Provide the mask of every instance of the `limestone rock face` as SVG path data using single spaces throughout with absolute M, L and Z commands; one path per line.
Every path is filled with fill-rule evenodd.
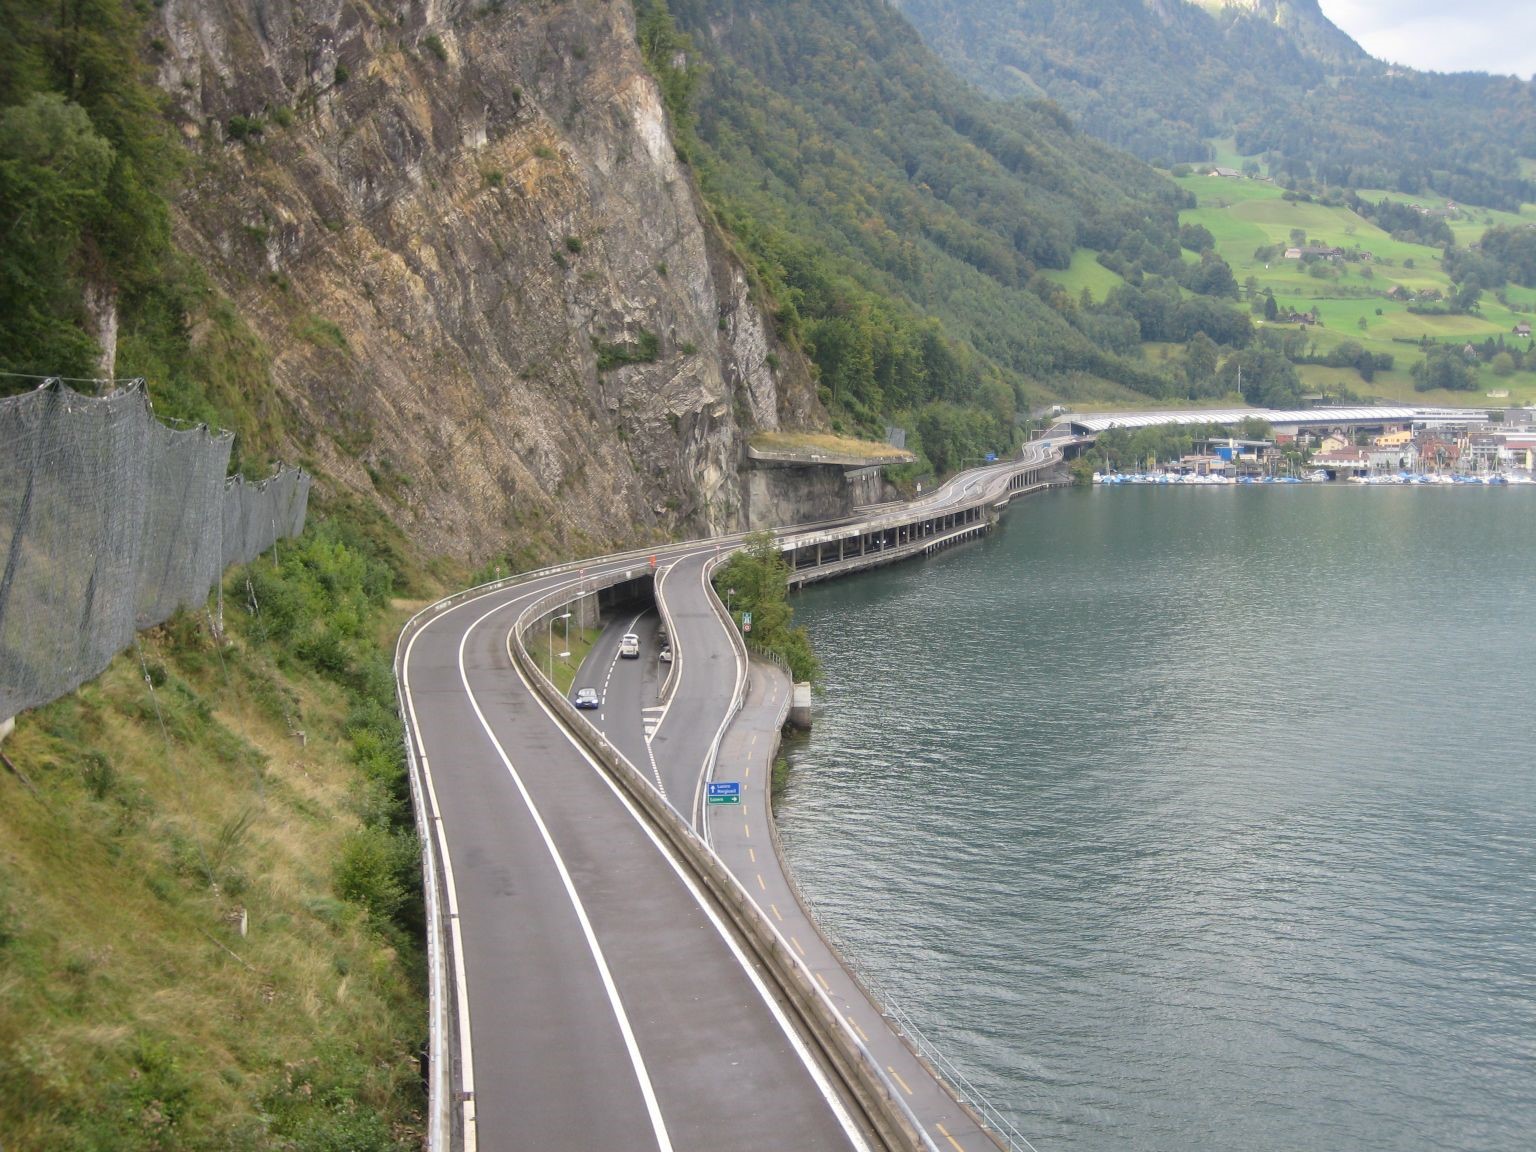
M 741 269 L 705 220 L 691 175 L 675 156 L 660 95 L 636 48 L 631 5 L 603 0 L 532 3 L 435 0 L 370 7 L 331 0 L 168 0 L 158 11 L 159 81 L 171 99 L 194 164 L 177 209 L 178 236 L 272 350 L 272 378 L 297 450 L 330 483 L 379 501 L 424 549 L 474 562 L 535 537 L 565 549 L 734 529 L 744 524 L 743 437 L 759 428 L 824 425 L 805 360 L 776 342 Z

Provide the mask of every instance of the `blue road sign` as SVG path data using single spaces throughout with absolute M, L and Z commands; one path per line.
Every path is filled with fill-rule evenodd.
M 710 782 L 707 787 L 709 796 L 740 796 L 740 782 Z

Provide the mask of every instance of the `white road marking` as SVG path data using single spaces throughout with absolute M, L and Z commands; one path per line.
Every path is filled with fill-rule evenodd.
M 505 606 L 498 605 L 471 623 L 462 633 L 458 653 L 458 666 L 466 696 L 489 741 L 509 774 L 545 844 L 579 922 L 622 1036 L 651 1121 L 659 1152 L 672 1152 L 672 1145 L 648 1071 L 607 961 L 571 875 L 534 800 L 484 714 L 469 681 L 464 655 L 468 639 L 476 627 Z M 543 707 L 543 702 L 524 679 L 527 691 Z
M 547 704 L 532 688 L 520 668 L 516 668 L 534 701 L 556 724 L 576 751 L 631 815 L 639 829 L 653 844 L 708 918 L 773 1017 L 825 1100 L 856 1152 L 873 1152 L 843 1103 L 839 1095 L 732 934 L 688 872 L 620 787 L 596 762 L 571 731 L 561 724 Z

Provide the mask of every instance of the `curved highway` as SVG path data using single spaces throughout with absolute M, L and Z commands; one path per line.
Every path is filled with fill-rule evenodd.
M 569 725 L 515 654 L 520 631 L 596 586 L 649 575 L 648 560 L 618 556 L 462 594 L 421 613 L 402 636 L 397 662 L 418 810 L 428 847 L 429 902 L 444 943 L 434 949 L 433 1147 L 708 1150 L 877 1148 L 903 1142 L 874 1137 L 867 1104 L 827 1067 L 829 1049 L 783 1004 L 785 985 L 766 978 L 684 856 Z M 619 660 L 603 644 L 588 656 L 579 681 L 603 692 L 601 748 L 618 750 L 690 826 L 714 836 L 701 801 L 703 785 L 749 684 L 745 655 L 708 588 L 708 570 L 722 554 L 722 542 L 706 540 L 656 552 L 656 596 L 676 654 L 671 667 L 654 662 L 654 642 L 643 644 L 641 661 Z M 915 1119 L 918 1147 L 982 1148 L 993 1144 L 880 1023 L 879 1015 L 841 970 L 797 905 L 772 853 L 765 793 L 736 812 L 762 821 L 743 884 L 754 899 L 766 895 L 765 853 L 777 885 L 763 916 L 801 916 L 787 938 L 848 1033 L 839 1039 L 864 1055 L 910 1119 L 919 1077 L 943 1120 Z M 1014 473 L 1049 463 L 1050 448 L 1034 443 L 1020 460 L 965 474 L 919 501 L 920 509 L 948 508 L 1003 497 Z M 655 620 L 637 626 L 653 642 Z

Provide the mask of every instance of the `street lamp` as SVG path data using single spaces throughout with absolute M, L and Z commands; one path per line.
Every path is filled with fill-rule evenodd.
M 562 615 L 552 615 L 548 620 L 548 658 L 547 665 L 549 677 L 553 681 L 553 662 L 554 656 L 552 640 L 553 625 L 554 619 L 561 619 L 565 621 L 566 637 L 566 650 L 558 654 L 563 658 L 569 657 L 568 622 L 572 614 L 568 611 Z

